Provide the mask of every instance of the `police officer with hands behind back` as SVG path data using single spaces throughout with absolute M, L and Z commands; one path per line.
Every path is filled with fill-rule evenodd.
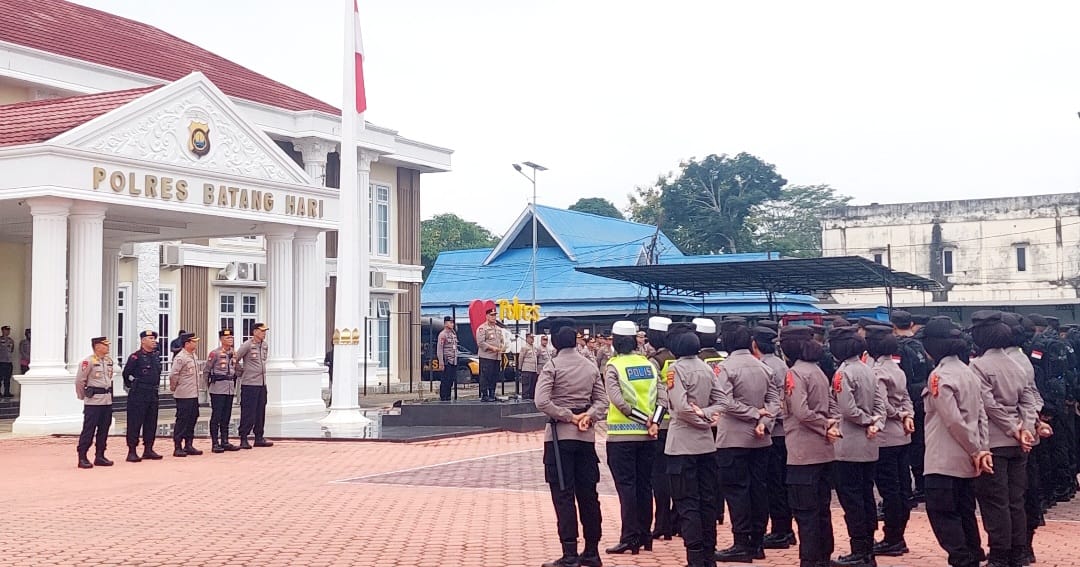
M 239 427 L 240 449 L 252 449 L 247 437 L 253 432 L 255 437 L 254 447 L 269 447 L 274 444 L 264 438 L 265 410 L 267 399 L 266 374 L 266 361 L 268 357 L 268 347 L 265 340 L 269 327 L 262 323 L 254 325 L 252 338 L 242 344 L 237 350 L 236 355 L 241 362 L 242 370 L 240 379 L 241 387 L 241 414 Z
M 186 333 L 178 337 L 182 348 L 174 357 L 169 376 L 169 384 L 176 403 L 176 417 L 173 434 L 174 446 L 174 457 L 198 456 L 204 453 L 197 449 L 193 445 L 195 426 L 199 416 L 198 395 L 199 388 L 197 363 L 193 355 L 199 339 L 192 333 Z
M 161 363 L 157 348 L 158 333 L 152 330 L 145 330 L 140 333 L 140 349 L 129 357 L 122 372 L 125 388 L 128 392 L 127 411 L 127 442 L 129 451 L 126 460 L 130 462 L 139 462 L 143 459 L 158 460 L 162 459 L 161 455 L 153 451 L 158 419 L 158 395 L 161 372 Z M 144 449 L 142 457 L 136 454 L 141 430 Z
M 206 373 L 212 412 L 210 420 L 210 433 L 212 440 L 212 453 L 240 450 L 238 446 L 229 443 L 228 438 L 232 407 L 236 388 L 237 368 L 237 357 L 233 347 L 235 339 L 232 329 L 226 328 L 218 332 L 220 346 L 209 353 L 206 366 Z
M 105 457 L 107 438 L 112 416 L 112 389 L 113 361 L 108 355 L 110 342 L 104 337 L 97 337 L 90 340 L 94 353 L 82 361 L 76 374 L 75 389 L 77 398 L 84 402 L 84 421 L 77 448 L 79 468 L 88 469 L 94 466 L 112 466 L 113 462 Z M 96 459 L 91 463 L 87 456 L 92 440 L 95 444 Z

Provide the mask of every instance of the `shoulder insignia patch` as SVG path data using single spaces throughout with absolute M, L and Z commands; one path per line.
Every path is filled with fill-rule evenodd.
M 786 395 L 790 396 L 793 392 L 795 384 L 794 376 L 793 372 L 789 370 L 786 375 L 785 380 L 785 389 Z
M 891 355 L 892 360 L 898 364 L 901 362 L 901 358 L 899 355 L 895 354 L 893 355 Z
M 87 368 L 89 364 L 87 360 L 83 360 L 81 366 L 83 369 Z
M 940 388 L 939 381 L 940 383 L 940 377 L 936 373 L 932 373 L 929 379 L 929 388 L 930 394 L 934 397 L 938 397 Z
M 666 378 L 666 385 L 669 390 L 673 388 L 675 379 L 675 373 L 673 369 L 667 371 Z
M 1031 353 L 1031 358 L 1038 360 L 1041 360 L 1043 357 L 1043 352 L 1038 350 L 1033 350 Z
M 843 391 L 843 377 L 842 372 L 838 371 L 834 374 L 833 381 L 833 388 L 836 393 L 839 393 Z

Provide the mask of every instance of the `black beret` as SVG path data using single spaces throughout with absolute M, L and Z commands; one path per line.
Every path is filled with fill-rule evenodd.
M 724 319 L 720 324 L 720 329 L 722 333 L 734 331 L 741 327 L 746 327 L 746 320 L 740 317 L 738 318 L 734 318 Z
M 1058 317 L 1052 316 L 1045 316 L 1045 319 L 1048 327 L 1057 327 L 1060 321 Z
M 771 342 L 775 340 L 778 335 L 776 331 L 770 328 L 762 326 L 753 327 L 753 339 L 758 342 Z
M 828 335 L 829 341 L 853 338 L 857 333 L 857 326 L 852 326 L 848 326 L 832 327 L 829 331 Z
M 812 336 L 813 332 L 808 326 L 786 326 L 781 329 L 780 336 L 783 339 L 789 338 L 794 339 L 804 339 Z
M 847 326 L 851 324 L 847 319 L 843 317 L 838 316 L 831 319 L 832 326 L 836 326 L 838 327 L 843 326 Z
M 774 331 L 779 331 L 779 323 L 775 321 L 771 320 L 759 320 L 757 323 L 758 326 L 768 328 Z
M 825 326 L 817 324 L 813 324 L 806 326 L 811 332 L 813 334 L 824 334 L 826 330 Z
M 224 337 L 234 337 L 233 332 L 231 328 L 225 328 L 227 329 L 223 329 L 219 330 L 218 334 L 219 338 Z
M 553 334 L 557 332 L 561 329 L 565 327 L 570 327 L 576 329 L 576 323 L 573 319 L 569 318 L 558 318 L 550 320 L 549 324 L 550 333 Z
M 737 323 L 746 324 L 747 320 L 743 317 L 739 316 L 728 316 L 723 318 L 722 323 L 727 322 L 733 322 Z
M 913 323 L 921 326 L 925 326 L 928 322 L 930 318 L 929 316 L 921 314 L 912 314 L 911 317 Z
M 685 332 L 695 332 L 697 327 L 693 323 L 687 322 L 674 322 L 669 325 L 668 330 L 668 335 L 675 334 Z
M 864 328 L 872 325 L 876 325 L 880 324 L 879 320 L 874 318 L 866 317 L 860 317 L 857 322 L 857 325 Z
M 103 337 L 95 337 L 91 339 L 91 343 L 92 347 L 98 344 L 102 344 L 109 345 L 110 343 L 107 337 L 101 336 Z
M 980 310 L 973 313 L 971 317 L 972 325 L 975 326 L 990 325 L 1003 322 L 1002 312 L 995 310 Z
M 923 332 L 927 338 L 936 338 L 940 339 L 957 337 L 961 334 L 957 326 L 947 317 L 934 317 L 929 320 Z
M 909 312 L 901 310 L 893 310 L 890 314 L 890 321 L 895 327 L 902 328 L 910 327 L 913 322 L 913 317 Z
M 450 322 L 454 320 L 453 317 L 449 316 L 445 316 L 443 321 L 446 322 Z
M 1014 327 L 1020 325 L 1023 317 L 1019 314 L 1011 312 L 1001 312 L 1001 317 L 1002 321 L 1009 325 Z
M 1040 314 L 1033 313 L 1026 316 L 1037 326 L 1044 327 L 1048 326 L 1047 325 L 1047 318 Z
M 877 324 L 878 325 L 869 325 L 865 327 L 865 332 L 868 339 L 872 338 L 877 339 L 892 335 L 893 331 L 893 328 L 889 326 Z

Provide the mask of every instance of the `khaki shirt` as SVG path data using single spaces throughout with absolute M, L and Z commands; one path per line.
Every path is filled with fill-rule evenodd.
M 519 369 L 523 372 L 538 372 L 538 350 L 535 346 L 525 343 L 521 349 L 518 358 Z
M 597 364 L 601 371 L 606 367 L 608 362 L 614 355 L 613 350 L 609 349 L 606 347 L 597 350 L 596 355 Z
M 535 393 L 535 404 L 538 410 L 556 421 L 557 432 L 559 440 L 595 441 L 595 423 L 606 417 L 608 402 L 603 382 L 594 363 L 581 356 L 572 348 L 559 350 L 538 375 Z M 572 421 L 573 415 L 586 411 L 594 424 L 582 433 Z M 545 441 L 550 441 L 552 424 L 548 423 L 545 429 Z
M 546 346 L 542 345 L 537 346 L 537 372 L 541 371 L 551 359 L 554 353 L 554 349 L 550 345 Z
M 732 352 L 719 366 L 718 382 L 720 391 L 719 409 L 722 413 L 717 429 L 716 448 L 760 448 L 772 445 L 771 436 L 767 434 L 762 438 L 757 437 L 754 430 L 759 423 L 764 425 L 767 433 L 774 418 L 760 416 L 759 409 L 764 408 L 772 415 L 779 414 L 780 396 L 774 383 L 772 370 L 756 358 L 746 348 Z
M 1008 355 L 1021 366 L 1028 378 L 1029 389 L 1035 401 L 1036 411 L 1041 413 L 1044 401 L 1036 386 L 1035 379 L 1035 371 L 1030 359 L 1023 351 L 1020 347 L 1011 347 L 1005 350 Z M 1038 441 L 1038 435 L 1035 440 Z
M 436 354 L 441 369 L 448 364 L 453 365 L 457 365 L 458 347 L 458 340 L 456 332 L 452 330 L 444 328 L 437 337 Z
M 0 336 L 0 363 L 13 363 L 12 357 L 15 349 L 15 344 L 13 338 Z
M 987 415 L 983 407 L 980 380 L 966 365 L 955 356 L 950 356 L 943 359 L 932 372 L 927 386 L 922 393 L 925 410 L 925 443 L 924 474 L 938 474 L 961 478 L 973 478 L 979 475 L 972 462 L 972 456 L 981 451 L 989 450 L 989 437 Z
M 719 411 L 718 405 L 721 399 L 719 384 L 711 368 L 695 355 L 679 358 L 670 365 L 668 382 L 673 384 L 668 394 L 670 407 L 671 421 L 665 447 L 665 455 L 696 455 L 714 453 L 716 448 L 709 416 Z M 706 417 L 702 417 L 695 412 L 690 404 L 694 404 L 704 411 Z
M 785 379 L 786 408 L 785 417 L 786 444 L 788 453 L 787 465 L 806 465 L 827 463 L 835 460 L 835 449 L 826 437 L 828 420 L 839 418 L 836 402 L 831 393 L 830 382 L 816 363 L 799 359 L 789 370 Z
M 113 360 L 108 356 L 99 359 L 95 354 L 84 359 L 79 366 L 75 379 L 75 390 L 77 398 L 83 401 L 85 405 L 104 406 L 112 404 L 112 394 L 110 393 L 88 396 L 84 393 L 87 387 L 105 388 L 110 389 L 114 386 L 112 380 L 114 369 Z
M 971 360 L 970 368 L 980 379 L 983 404 L 989 423 L 989 448 L 1020 446 L 1014 436 L 1020 428 L 1021 422 L 1024 429 L 1035 435 L 1035 421 L 1037 417 L 1036 402 L 1034 396 L 1028 388 L 1029 379 L 1025 370 L 1001 348 L 994 348 Z
M 478 346 L 478 357 L 486 359 L 499 360 L 505 349 L 502 328 L 495 324 L 485 322 L 478 327 L 475 338 Z
M 875 376 L 872 369 L 857 356 L 842 362 L 833 379 L 833 391 L 841 417 L 840 428 L 843 437 L 835 443 L 835 460 L 847 462 L 872 462 L 878 460 L 879 441 L 876 437 L 872 439 L 867 437 L 868 428 L 873 425 L 880 430 L 884 429 L 886 412 L 885 408 L 886 394 L 885 386 Z
M 876 359 L 873 363 L 872 369 L 879 383 L 884 386 L 886 393 L 885 411 L 886 415 L 885 429 L 878 434 L 880 447 L 891 447 L 907 445 L 911 442 L 911 437 L 904 431 L 903 422 L 904 418 L 914 417 L 913 404 L 906 386 L 907 379 L 905 374 L 898 364 L 898 360 L 891 355 L 884 355 Z
M 773 420 L 773 426 L 770 432 L 772 437 L 784 437 L 785 435 L 783 416 L 785 404 L 785 391 L 784 384 L 788 368 L 785 361 L 774 353 L 764 355 L 761 361 L 769 367 L 772 372 L 772 381 L 776 386 L 780 400 L 780 408 L 778 413 Z
M 184 399 L 197 398 L 199 389 L 198 384 L 198 370 L 196 361 L 193 355 L 185 350 L 181 350 L 173 359 L 169 376 L 170 389 L 173 393 L 173 397 L 177 399 Z
M 209 353 L 206 364 L 204 381 L 208 384 L 208 394 L 235 395 L 238 360 L 235 349 L 226 349 L 219 347 Z M 231 376 L 232 380 L 220 380 L 210 383 L 211 374 L 222 376 Z
M 266 374 L 265 365 L 268 354 L 268 346 L 265 341 L 259 342 L 249 339 L 237 349 L 236 354 L 241 366 L 240 385 L 263 386 L 266 382 Z

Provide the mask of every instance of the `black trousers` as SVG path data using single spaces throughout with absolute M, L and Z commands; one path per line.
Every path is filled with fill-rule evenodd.
M 176 406 L 176 413 L 173 434 L 174 445 L 178 448 L 185 444 L 190 445 L 194 439 L 195 426 L 199 416 L 198 398 L 175 398 Z
M 1028 532 L 1033 533 L 1039 526 L 1043 518 L 1043 510 L 1041 504 L 1041 494 L 1039 454 L 1043 445 L 1040 441 L 1039 445 L 1034 446 L 1027 459 L 1027 474 L 1028 486 L 1025 492 L 1025 513 Z
M 441 401 L 450 401 L 457 373 L 457 364 L 447 364 L 444 365 L 440 375 L 439 395 Z
M 144 449 L 151 450 L 155 442 L 158 422 L 158 393 L 156 389 L 137 386 L 129 391 L 126 410 L 127 418 L 127 446 L 133 450 L 138 446 L 141 434 Z
M 9 362 L 4 363 L 0 363 L 0 389 L 2 389 L 4 395 L 9 395 L 11 392 L 11 383 L 13 372 L 13 363 Z
M 1076 420 L 1073 406 L 1068 404 L 1064 406 L 1065 411 L 1059 418 L 1053 421 L 1052 425 L 1055 429 L 1055 433 L 1050 439 L 1058 437 L 1057 443 L 1060 447 L 1056 454 L 1056 461 L 1060 463 L 1056 469 L 1054 492 L 1055 499 L 1060 500 L 1071 496 L 1076 486 L 1077 463 L 1076 446 Z
M 716 452 L 694 455 L 668 455 L 666 467 L 671 479 L 671 492 L 678 514 L 681 534 L 690 564 L 694 565 L 697 557 L 712 557 L 716 546 L 716 528 L 718 481 Z
M 479 358 L 480 384 L 480 394 L 482 398 L 494 398 L 496 385 L 500 372 L 500 360 Z
M 799 556 L 801 561 L 829 561 L 835 545 L 831 519 L 830 505 L 831 501 L 830 474 L 832 463 L 808 465 L 787 465 L 787 477 L 789 504 L 799 530 Z
M 211 437 L 215 445 L 227 443 L 234 396 L 229 394 L 214 394 L 210 394 L 211 402 L 211 415 L 209 424 Z
M 939 544 L 947 552 L 949 565 L 953 567 L 978 567 L 981 544 L 975 513 L 975 498 L 972 479 L 960 478 L 935 474 L 925 476 L 926 510 L 934 534 Z
M 833 465 L 833 480 L 838 499 L 844 512 L 848 536 L 853 540 L 860 538 L 872 538 L 877 529 L 876 502 L 874 496 L 874 484 L 876 461 L 859 462 L 836 461 Z
M 264 438 L 265 412 L 267 400 L 267 389 L 265 385 L 258 386 L 252 385 L 241 385 L 241 413 L 239 427 L 239 437 L 245 440 L 253 431 L 256 439 Z
M 909 446 L 909 456 L 911 476 L 914 483 L 914 490 L 918 492 L 925 492 L 924 487 L 924 465 L 925 441 L 924 437 L 925 421 L 925 411 L 919 403 L 914 409 L 914 414 L 915 430 L 911 435 L 911 442 Z M 901 484 L 908 482 L 905 477 Z
M 883 501 L 884 515 L 884 541 L 890 545 L 904 541 L 907 524 L 910 518 L 910 509 L 907 503 L 908 498 L 902 491 L 903 483 L 907 481 L 909 468 L 908 454 L 909 444 L 890 447 L 880 447 L 879 452 L 879 458 L 875 470 L 875 483 Z
M 521 374 L 522 397 L 525 399 L 534 399 L 535 395 L 535 389 L 538 376 L 538 372 L 524 371 Z
M 984 528 L 987 533 L 989 548 L 988 559 L 1007 562 L 1014 551 L 1022 549 L 1026 544 L 1027 522 L 1025 512 L 1024 494 L 1026 489 L 1027 455 L 1018 447 L 991 448 L 993 456 L 994 473 L 981 475 L 975 478 L 973 486 L 978 503 Z
M 717 460 L 721 493 L 728 507 L 732 532 L 736 545 L 748 545 L 754 547 L 761 545 L 769 517 L 769 505 L 767 472 L 771 450 L 770 446 L 760 448 L 720 448 L 717 452 Z
M 769 455 L 767 471 L 768 510 L 772 534 L 788 534 L 793 532 L 792 525 L 792 514 L 788 501 L 786 479 L 786 463 L 787 459 L 786 438 L 782 437 L 772 437 L 772 444 L 769 449 Z
M 601 537 L 602 516 L 596 487 L 600 477 L 599 462 L 594 443 L 575 440 L 564 440 L 559 443 L 559 448 L 565 488 L 560 490 L 553 443 L 549 441 L 544 444 L 543 460 L 545 472 L 545 480 L 548 482 L 557 518 L 557 529 L 560 541 L 565 543 L 576 542 L 578 535 L 578 520 L 580 520 L 586 544 L 597 544 Z
M 640 441 L 610 442 L 606 444 L 607 460 L 619 498 L 621 523 L 620 542 L 633 545 L 638 544 L 642 545 L 651 540 L 650 526 L 653 514 L 652 501 L 652 472 L 655 440 Z
M 677 530 L 677 515 L 671 495 L 671 481 L 667 471 L 667 456 L 664 452 L 668 430 L 661 427 L 658 433 L 658 437 L 654 446 L 654 453 L 652 473 L 652 486 L 655 512 L 654 527 L 655 532 L 666 535 L 673 535 Z
M 112 405 L 84 405 L 84 417 L 82 429 L 79 438 L 77 448 L 79 456 L 86 455 L 93 441 L 95 445 L 95 454 L 99 457 L 103 456 L 106 450 L 108 433 L 111 424 L 112 414 Z

